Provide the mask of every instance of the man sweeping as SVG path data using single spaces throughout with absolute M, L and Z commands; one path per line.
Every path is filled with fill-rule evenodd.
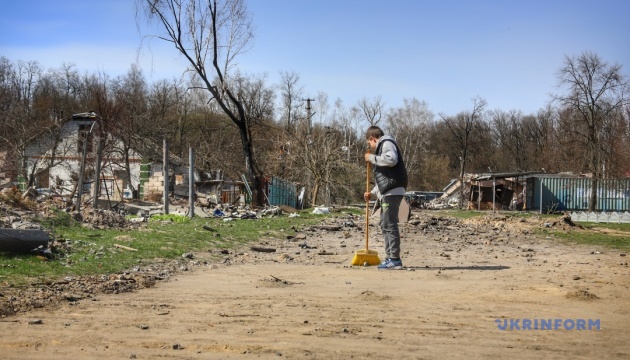
M 365 153 L 365 160 L 373 164 L 376 184 L 372 190 L 364 193 L 365 202 L 376 197 L 381 207 L 380 224 L 384 238 L 385 258 L 378 267 L 379 270 L 399 270 L 403 269 L 400 253 L 400 234 L 398 226 L 399 219 L 398 215 L 401 202 L 407 186 L 407 173 L 401 152 L 393 137 L 385 135 L 381 128 L 377 126 L 371 126 L 367 129 L 366 138 L 372 152 Z

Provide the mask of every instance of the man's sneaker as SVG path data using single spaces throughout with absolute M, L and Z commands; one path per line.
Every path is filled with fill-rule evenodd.
M 385 259 L 378 267 L 379 270 L 402 270 L 403 266 L 401 260 L 399 260 Z

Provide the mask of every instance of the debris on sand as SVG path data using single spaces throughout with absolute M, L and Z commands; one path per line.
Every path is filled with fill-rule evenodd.
M 592 293 L 587 290 L 580 290 L 566 294 L 566 298 L 570 299 L 574 299 L 584 301 L 591 301 L 599 299 L 600 298 L 596 295 Z

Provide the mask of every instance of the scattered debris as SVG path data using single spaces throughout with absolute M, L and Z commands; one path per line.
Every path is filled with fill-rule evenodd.
M 316 254 L 321 255 L 336 255 L 336 253 L 330 252 L 325 250 L 321 250 Z
M 566 298 L 573 299 L 575 299 L 585 301 L 590 301 L 599 299 L 600 298 L 596 295 L 592 293 L 587 290 L 580 290 L 566 294 Z
M 297 209 L 294 208 L 290 206 L 284 205 L 279 205 L 279 207 L 283 212 L 290 213 L 297 213 Z M 289 217 L 291 217 L 290 215 Z
M 328 207 L 315 207 L 315 208 L 312 212 L 312 214 L 330 214 L 330 211 Z
M 303 284 L 305 283 L 301 282 L 293 282 L 281 279 L 272 275 L 268 275 L 273 279 L 272 281 L 278 282 L 286 285 Z
M 205 230 L 213 232 L 216 232 L 216 230 L 207 225 L 204 225 L 201 227 Z
M 344 227 L 341 225 L 314 225 L 313 228 L 322 230 L 333 231 L 338 231 L 342 229 Z

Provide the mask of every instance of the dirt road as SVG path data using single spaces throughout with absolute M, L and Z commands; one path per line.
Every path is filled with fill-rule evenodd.
M 0 320 L 0 356 L 4 359 L 212 359 L 251 358 L 359 359 L 370 358 L 419 359 L 486 359 L 490 358 L 555 359 L 630 358 L 630 271 L 622 252 L 589 246 L 561 245 L 556 240 L 533 237 L 531 229 L 542 226 L 561 227 L 566 224 L 550 224 L 538 219 L 487 218 L 470 222 L 440 218 L 421 212 L 403 232 L 404 271 L 379 271 L 374 267 L 349 267 L 353 252 L 363 246 L 363 232 L 354 226 L 331 232 L 305 232 L 306 239 L 260 239 L 265 247 L 277 249 L 274 253 L 235 251 L 211 262 L 209 253 L 195 254 L 195 261 L 209 260 L 208 264 L 150 288 L 124 294 L 96 296 L 67 303 L 55 310 L 39 309 Z M 382 251 L 379 233 L 372 229 L 372 249 Z

